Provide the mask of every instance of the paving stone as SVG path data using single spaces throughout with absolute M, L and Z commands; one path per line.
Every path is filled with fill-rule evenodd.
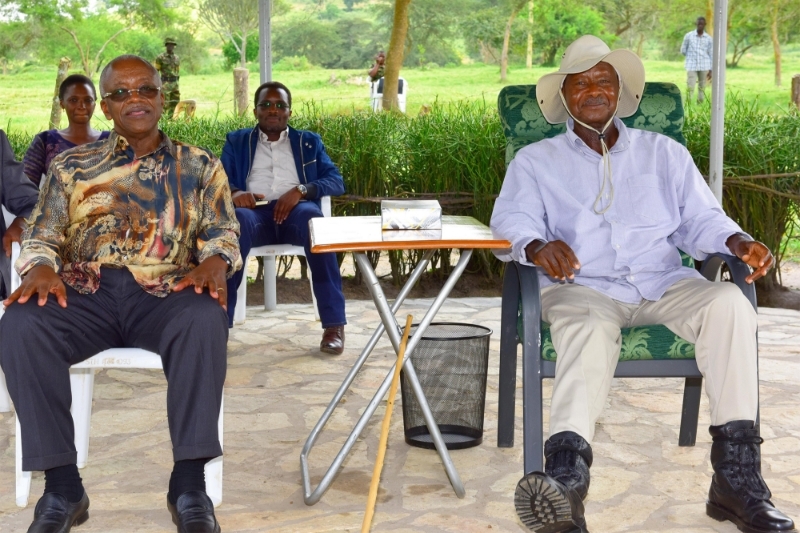
M 276 311 L 248 307 L 246 323 L 231 329 L 225 394 L 224 501 L 216 511 L 224 532 L 294 533 L 357 532 L 361 529 L 386 401 L 384 397 L 326 493 L 313 507 L 304 504 L 298 457 L 306 439 L 379 321 L 370 301 L 348 301 L 347 351 L 338 357 L 318 353 L 321 329 L 309 304 L 280 305 Z M 589 530 L 601 532 L 735 533 L 735 525 L 714 521 L 705 515 L 704 501 L 710 478 L 707 400 L 702 401 L 696 447 L 677 447 L 683 386 L 682 379 L 615 379 L 593 446 L 595 461 L 586 507 Z M 527 530 L 516 517 L 513 501 L 516 485 L 523 474 L 521 368 L 517 377 L 515 448 L 496 448 L 500 298 L 449 299 L 435 320 L 481 324 L 492 329 L 483 444 L 451 454 L 467 492 L 465 499 L 456 498 L 436 452 L 409 446 L 404 441 L 400 393 L 396 401 L 372 531 L 400 533 L 519 533 Z M 97 372 L 88 465 L 81 472 L 91 499 L 91 519 L 79 528 L 80 533 L 175 532 L 164 502 L 172 461 L 166 414 L 166 382 L 161 371 L 112 369 Z M 800 312 L 762 308 L 759 319 L 762 434 L 767 440 L 763 448 L 764 473 L 779 506 L 797 520 L 800 514 Z M 395 354 L 385 334 L 350 389 L 342 398 L 309 457 L 312 488 L 316 486 L 395 361 Z M 26 531 L 43 484 L 42 473 L 34 473 L 29 507 L 20 510 L 14 503 L 14 415 L 0 415 L 0 532 Z M 408 300 L 397 315 L 421 317 L 430 300 Z M 546 426 L 552 381 L 544 381 Z

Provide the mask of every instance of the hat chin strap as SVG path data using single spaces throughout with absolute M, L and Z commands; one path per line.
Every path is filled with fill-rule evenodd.
M 563 86 L 558 93 L 566 110 L 569 115 L 575 122 L 588 129 L 597 133 L 601 143 L 603 166 L 603 180 L 600 191 L 593 204 L 592 209 L 597 214 L 603 214 L 608 211 L 612 204 L 614 199 L 614 189 L 612 179 L 612 171 L 610 155 L 605 139 L 605 132 L 613 122 L 616 111 L 610 118 L 601 130 L 599 130 L 581 121 L 574 116 L 567 105 L 563 93 Z M 609 189 L 609 195 L 608 202 L 604 208 L 598 210 L 607 185 Z M 622 81 L 620 77 L 619 84 L 618 106 L 622 95 Z

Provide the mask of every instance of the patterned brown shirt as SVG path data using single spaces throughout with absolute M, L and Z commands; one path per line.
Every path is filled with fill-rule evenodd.
M 42 185 L 38 202 L 29 219 L 16 269 L 22 276 L 36 265 L 49 265 L 60 274 L 63 281 L 81 293 L 94 293 L 100 285 L 100 265 L 125 266 L 146 292 L 165 297 L 173 285 L 206 258 L 219 254 L 227 256 L 236 271 L 242 264 L 238 243 L 239 225 L 236 219 L 227 178 L 220 161 L 206 150 L 171 140 L 162 133 L 162 141 L 154 152 L 137 159 L 124 137 L 112 132 L 108 139 L 79 146 L 64 152 L 55 158 Z

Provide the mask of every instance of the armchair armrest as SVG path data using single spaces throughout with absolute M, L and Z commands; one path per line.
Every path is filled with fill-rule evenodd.
M 523 353 L 540 353 L 541 298 L 537 271 L 536 267 L 522 264 L 515 261 L 511 264 L 516 268 L 519 281 L 523 332 Z
M 734 255 L 715 253 L 709 255 L 703 262 L 700 272 L 704 277 L 710 281 L 715 281 L 723 263 L 726 264 L 731 274 L 733 281 L 741 290 L 756 311 L 757 305 L 756 293 L 754 284 L 748 284 L 745 280 L 751 273 L 750 267 L 740 259 Z

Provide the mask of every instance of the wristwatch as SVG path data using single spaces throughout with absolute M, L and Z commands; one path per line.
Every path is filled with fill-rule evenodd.
M 307 193 L 307 188 L 304 184 L 300 184 L 296 186 L 296 189 L 300 192 L 302 197 L 305 198 L 305 197 Z
M 220 253 L 219 256 L 221 258 L 225 261 L 228 267 L 227 273 L 228 272 L 230 272 L 233 266 L 233 264 L 231 260 L 224 254 Z

